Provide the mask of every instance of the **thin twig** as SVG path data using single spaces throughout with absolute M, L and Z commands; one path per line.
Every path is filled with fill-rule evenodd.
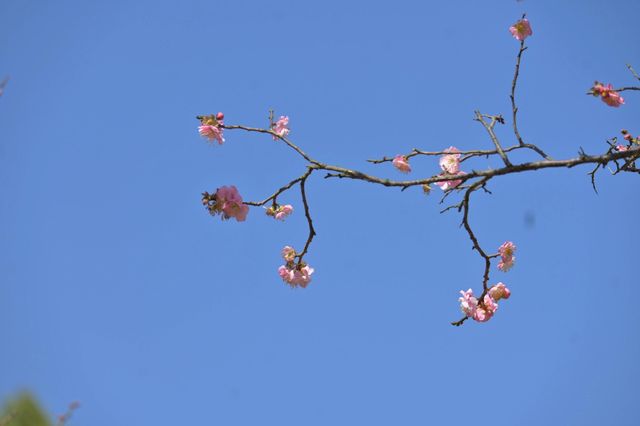
M 510 100 L 511 98 L 512 110 L 512 115 L 513 127 L 514 133 L 520 145 L 524 145 L 524 142 L 518 130 L 517 121 L 517 116 L 518 108 L 515 101 L 515 94 L 517 82 L 519 74 L 521 60 L 523 52 L 528 48 L 525 46 L 525 42 L 523 39 L 520 43 L 520 48 L 518 53 L 517 58 L 514 75 L 512 82 Z
M 311 167 L 309 167 L 308 172 L 300 182 L 300 186 L 303 205 L 304 205 L 305 216 L 308 224 L 309 232 L 308 238 L 302 251 L 297 256 L 299 259 L 298 263 L 302 262 L 303 257 L 307 252 L 310 245 L 313 239 L 316 234 L 311 216 L 307 199 L 305 186 L 307 178 L 309 177 L 314 169 Z
M 638 80 L 640 80 L 640 75 L 638 75 L 634 69 L 630 64 L 626 64 L 627 67 L 634 77 Z
M 261 201 L 257 202 L 244 202 L 244 204 L 252 206 L 262 206 L 269 202 L 269 201 L 276 200 L 279 195 L 292 187 L 297 183 L 306 178 L 311 173 L 311 169 L 308 169 L 303 175 L 291 181 L 287 184 L 277 190 L 274 194 L 267 198 Z
M 480 122 L 489 134 L 490 138 L 494 144 L 497 152 L 506 166 L 510 166 L 512 165 L 502 148 L 497 137 L 495 133 L 494 128 L 496 122 L 496 118 L 492 116 L 490 124 L 484 120 L 484 116 L 478 111 L 474 111 L 476 116 L 475 120 Z
M 276 138 L 281 140 L 303 157 L 304 159 L 313 164 L 317 163 L 311 157 L 294 144 L 287 138 L 281 135 L 270 129 L 266 129 L 250 127 L 239 125 L 221 125 L 222 128 L 230 130 L 234 130 L 239 129 L 244 130 L 249 132 L 253 132 L 269 134 Z

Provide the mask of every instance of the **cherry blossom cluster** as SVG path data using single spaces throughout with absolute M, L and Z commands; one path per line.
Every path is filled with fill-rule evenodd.
M 619 107 L 625 103 L 624 98 L 615 90 L 611 84 L 603 85 L 605 84 L 595 81 L 594 85 L 591 89 L 591 93 L 596 97 L 600 96 L 603 102 L 612 107 Z
M 232 185 L 229 187 L 225 186 L 218 188 L 215 194 L 210 194 L 207 192 L 202 193 L 202 202 L 207 208 L 211 216 L 220 215 L 223 221 L 234 217 L 239 222 L 245 221 L 249 210 L 249 207 L 243 203 L 243 200 L 236 187 Z
M 284 205 L 278 205 L 276 204 L 266 209 L 266 214 L 269 216 L 274 217 L 274 219 L 283 221 L 288 216 L 293 212 L 293 208 L 290 204 Z
M 497 268 L 504 272 L 508 272 L 513 266 L 515 262 L 515 258 L 514 254 L 516 247 L 512 242 L 508 241 L 500 246 L 498 250 L 501 260 L 498 264 Z
M 462 312 L 466 315 L 466 318 L 471 318 L 479 322 L 485 322 L 492 318 L 498 307 L 497 302 L 502 299 L 509 299 L 511 292 L 501 281 L 499 283 L 491 287 L 483 293 L 480 302 L 473 294 L 472 288 L 465 291 L 460 290 L 461 296 L 459 300 Z M 497 268 L 504 272 L 509 271 L 513 266 L 515 262 L 515 258 L 514 254 L 516 247 L 514 243 L 510 241 L 506 241 L 498 248 L 498 254 L 490 256 L 494 257 L 500 256 L 501 259 Z
M 282 250 L 282 256 L 286 263 L 286 264 L 279 267 L 278 273 L 285 283 L 289 284 L 293 288 L 298 287 L 306 288 L 311 280 L 311 276 L 315 270 L 303 262 L 294 263 L 297 254 L 294 248 L 286 245 Z
M 212 143 L 215 139 L 221 146 L 225 141 L 223 134 L 224 119 L 224 115 L 222 112 L 218 112 L 216 115 L 212 115 L 201 117 L 200 116 L 201 124 L 198 128 L 200 135 L 206 138 Z
M 466 291 L 460 291 L 461 295 L 459 299 L 461 310 L 468 318 L 471 318 L 478 322 L 485 322 L 491 319 L 498 308 L 497 302 L 501 299 L 509 299 L 511 292 L 503 283 L 499 282 L 499 283 L 491 287 L 480 302 L 473 294 L 473 290 L 469 289 Z

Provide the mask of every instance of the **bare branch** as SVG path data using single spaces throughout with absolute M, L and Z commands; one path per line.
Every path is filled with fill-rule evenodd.
M 311 173 L 311 169 L 308 169 L 303 175 L 291 181 L 287 184 L 277 190 L 274 194 L 267 198 L 261 201 L 257 202 L 244 202 L 244 204 L 252 206 L 262 206 L 269 202 L 273 200 L 275 203 L 278 196 L 282 193 L 289 189 L 297 183 L 307 178 Z
M 493 143 L 496 148 L 496 151 L 506 166 L 510 166 L 512 165 L 508 158 L 504 152 L 494 131 L 494 127 L 497 120 L 496 116 L 491 116 L 491 122 L 487 123 L 484 119 L 484 117 L 479 111 L 475 111 L 475 120 L 481 123 L 488 133 Z
M 630 64 L 626 64 L 627 67 L 632 74 L 636 79 L 640 81 L 640 77 L 634 69 Z
M 302 251 L 297 256 L 299 259 L 298 263 L 302 262 L 303 257 L 307 252 L 310 245 L 316 233 L 310 213 L 309 207 L 306 195 L 306 191 L 305 186 L 307 178 L 309 177 L 314 169 L 310 167 L 305 177 L 301 180 L 300 185 L 302 200 L 304 206 L 305 216 L 307 220 L 309 231 L 308 238 Z
M 512 79 L 511 93 L 510 97 L 512 106 L 512 115 L 513 127 L 514 133 L 520 145 L 524 145 L 524 142 L 519 133 L 517 125 L 517 116 L 518 108 L 515 101 L 515 95 L 516 87 L 520 69 L 520 65 L 523 52 L 528 48 L 525 46 L 525 42 L 523 39 L 520 43 L 520 48 L 517 57 L 513 81 Z
M 260 128 L 250 127 L 239 125 L 221 125 L 222 128 L 230 130 L 234 130 L 239 129 L 251 132 L 263 133 L 272 135 L 273 137 L 281 140 L 286 143 L 289 147 L 293 149 L 299 154 L 306 160 L 314 165 L 317 162 L 311 158 L 311 157 L 294 144 L 287 138 L 277 133 L 270 129 L 264 129 Z

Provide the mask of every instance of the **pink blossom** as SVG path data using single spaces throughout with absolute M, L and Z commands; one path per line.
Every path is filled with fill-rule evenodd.
M 279 275 L 285 282 L 290 283 L 293 279 L 294 275 L 292 270 L 288 268 L 284 265 L 283 265 L 279 267 L 278 272 Z
M 504 272 L 508 272 L 513 266 L 514 265 L 515 257 L 511 258 L 513 259 L 507 261 L 503 260 L 501 260 L 498 264 L 498 269 Z
M 607 84 L 606 86 L 601 83 L 596 81 L 592 89 L 594 96 L 600 96 L 603 102 L 612 107 L 618 107 L 624 104 L 624 99 L 618 92 L 614 90 L 612 84 Z
M 520 41 L 524 41 L 527 37 L 532 35 L 532 30 L 529 21 L 526 19 L 521 19 L 509 28 L 509 30 L 513 36 L 515 38 Z
M 460 291 L 462 297 L 459 298 L 460 306 L 463 313 L 468 317 L 473 317 L 478 306 L 478 301 L 473 295 L 472 289 L 468 289 L 467 291 Z
M 311 280 L 311 276 L 315 270 L 307 265 L 306 265 L 299 269 L 301 270 L 296 270 L 295 273 L 294 283 L 292 284 L 297 284 L 304 288 L 306 287 Z
M 293 212 L 293 207 L 290 205 L 282 205 L 284 206 L 279 206 L 278 210 L 275 213 L 275 219 L 279 220 L 283 220 Z
M 491 298 L 496 301 L 498 301 L 502 299 L 508 299 L 510 296 L 510 290 L 501 282 L 498 283 L 490 288 L 488 293 Z
M 411 167 L 406 157 L 401 155 L 397 155 L 393 160 L 392 162 L 393 166 L 401 172 L 405 173 L 409 173 L 411 171 Z
M 201 136 L 206 137 L 210 142 L 217 140 L 220 145 L 225 142 L 223 135 L 223 128 L 213 125 L 201 125 L 198 129 Z
M 293 207 L 290 205 L 275 205 L 270 207 L 266 209 L 266 214 L 273 217 L 278 220 L 283 220 L 293 212 Z
M 289 134 L 290 130 L 288 127 L 289 121 L 289 117 L 287 116 L 281 116 L 276 122 L 273 127 L 273 131 L 280 136 L 283 137 L 287 136 Z M 273 136 L 273 139 L 275 140 L 279 139 L 275 136 Z
M 278 273 L 282 279 L 292 287 L 294 288 L 299 286 L 305 289 L 311 280 L 311 276 L 315 270 L 309 266 L 305 264 L 302 266 L 293 266 L 289 265 L 283 265 L 278 268 Z
M 457 174 L 459 171 L 461 154 L 459 154 L 459 151 L 456 147 L 452 146 L 443 151 L 451 154 L 446 154 L 441 157 L 439 164 L 442 170 L 446 173 L 453 174 Z
M 439 186 L 443 191 L 446 191 L 452 189 L 456 187 L 462 183 L 462 180 L 446 180 L 448 181 L 435 182 L 435 184 Z M 463 176 L 461 175 L 466 175 L 466 172 L 462 171 L 457 171 L 459 172 L 452 174 L 454 175 Z M 442 173 L 438 176 L 449 176 L 451 175 L 446 173 Z
M 498 267 L 501 271 L 506 272 L 510 270 L 513 266 L 516 258 L 515 258 L 514 254 L 516 247 L 512 242 L 508 241 L 499 246 L 498 251 L 501 257 L 501 261 L 498 263 Z
M 617 92 L 612 90 L 602 94 L 601 98 L 602 98 L 603 102 L 612 107 L 616 107 L 616 108 L 625 103 L 623 97 Z
M 296 253 L 294 248 L 290 246 L 285 246 L 282 250 L 282 256 L 286 262 L 293 262 L 294 258 L 295 260 Z
M 629 148 L 627 146 L 623 145 L 617 145 L 616 148 L 617 151 L 621 152 L 628 151 Z
M 459 300 L 462 312 L 467 316 L 479 322 L 485 322 L 492 318 L 492 317 L 498 308 L 496 301 L 503 297 L 505 299 L 509 297 L 510 293 L 504 284 L 498 283 L 497 285 L 493 286 L 483 298 L 483 302 L 479 303 L 472 290 L 460 291 L 462 296 Z M 499 298 L 497 299 L 493 299 L 492 292 Z
M 234 185 L 229 187 L 223 186 L 217 190 L 215 195 L 216 201 L 215 211 L 216 210 L 222 213 L 222 219 L 228 219 L 232 217 L 236 218 L 236 220 L 240 222 L 245 220 L 248 213 L 249 207 L 244 204 L 241 196 Z
M 473 316 L 473 319 L 479 322 L 485 322 L 491 319 L 498 307 L 497 303 L 493 300 L 491 296 L 487 294 L 483 299 L 483 304 L 478 306 Z

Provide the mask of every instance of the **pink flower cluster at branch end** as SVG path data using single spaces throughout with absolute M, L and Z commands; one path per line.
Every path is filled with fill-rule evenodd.
M 600 96 L 603 102 L 612 107 L 618 107 L 624 104 L 624 99 L 618 92 L 614 90 L 612 85 L 610 84 L 605 85 L 597 81 L 596 81 L 591 89 L 595 97 Z
M 277 220 L 283 220 L 293 212 L 293 207 L 290 205 L 276 205 L 270 207 L 266 210 L 266 214 L 273 217 Z
M 407 173 L 411 172 L 411 167 L 408 161 L 408 158 L 402 155 L 399 155 L 395 156 L 392 162 L 393 166 L 398 170 L 403 173 Z
M 211 115 L 207 116 L 201 118 L 201 126 L 198 127 L 198 130 L 201 136 L 206 138 L 212 143 L 215 139 L 221 146 L 225 141 L 223 134 L 224 129 L 220 126 L 223 126 L 224 115 L 221 111 L 215 116 Z
M 279 276 L 288 284 L 293 288 L 298 287 L 306 288 L 311 280 L 311 276 L 315 270 L 302 261 L 295 265 L 296 250 L 289 246 L 285 246 L 282 251 L 282 256 L 286 263 L 286 264 L 279 267 L 278 272 Z
M 210 215 L 220 215 L 223 220 L 234 218 L 239 222 L 245 221 L 249 210 L 249 207 L 243 203 L 243 199 L 235 186 L 228 187 L 224 186 L 217 189 L 216 194 L 203 193 L 202 201 L 209 211 Z
M 516 246 L 511 242 L 507 241 L 499 247 L 498 251 L 501 257 L 501 261 L 498 263 L 498 267 L 501 271 L 506 272 L 510 270 L 513 266 L 515 262 L 515 258 L 514 254 L 516 250 Z
M 276 122 L 273 126 L 273 131 L 280 136 L 283 137 L 287 136 L 290 132 L 290 130 L 288 126 L 289 124 L 289 117 L 287 116 L 281 116 Z M 279 139 L 275 136 L 273 136 L 273 139 L 275 140 Z
M 524 41 L 527 37 L 532 35 L 532 30 L 529 21 L 526 19 L 521 19 L 510 27 L 509 30 L 513 36 L 515 38 L 520 41 Z
M 460 291 L 461 295 L 459 299 L 461 310 L 466 316 L 480 322 L 485 322 L 492 318 L 498 307 L 497 301 L 501 299 L 508 299 L 510 296 L 510 290 L 502 283 L 498 283 L 490 288 L 488 292 L 484 296 L 481 303 L 473 294 L 472 288 L 465 291 Z
M 466 174 L 465 172 L 460 170 L 460 161 L 461 155 L 456 147 L 451 146 L 443 151 L 447 154 L 443 154 L 438 163 L 443 172 L 438 176 L 461 176 Z M 455 180 L 449 180 L 435 183 L 444 191 L 446 191 L 457 187 L 463 181 L 457 179 Z

